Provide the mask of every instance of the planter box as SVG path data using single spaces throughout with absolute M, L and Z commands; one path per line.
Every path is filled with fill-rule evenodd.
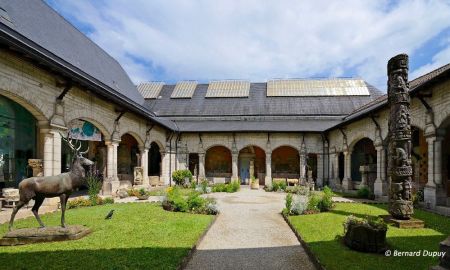
M 386 248 L 386 234 L 387 230 L 381 230 L 373 229 L 363 225 L 350 225 L 344 236 L 344 243 L 350 248 L 358 251 L 367 252 L 378 253 L 384 251 Z
M 259 189 L 259 183 L 257 182 L 253 183 L 251 183 L 251 189 Z

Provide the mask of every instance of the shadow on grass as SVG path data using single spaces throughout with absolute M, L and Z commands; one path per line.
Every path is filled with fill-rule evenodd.
M 173 258 L 182 258 L 186 256 L 189 249 L 177 248 L 144 248 L 127 248 L 84 250 L 62 250 L 31 252 L 8 253 L 6 248 L 0 253 L 1 269 L 176 269 L 181 262 Z M 307 269 L 314 269 L 313 263 L 300 245 L 291 246 L 236 249 L 197 250 L 189 263 L 189 269 L 287 269 L 296 269 L 303 267 Z
M 2 247 L 2 251 L 0 254 L 0 260 L 2 263 L 1 269 L 176 269 L 181 262 L 180 259 L 188 255 L 189 248 L 158 248 L 153 247 L 131 248 L 98 249 L 72 250 L 54 250 L 29 252 L 25 251 L 7 253 L 10 247 Z

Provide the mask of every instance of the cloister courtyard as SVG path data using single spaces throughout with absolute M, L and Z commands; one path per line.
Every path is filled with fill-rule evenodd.
M 343 31 L 375 20 L 373 25 L 345 34 L 345 48 L 325 37 L 339 39 L 340 35 L 330 30 L 335 23 L 324 20 L 323 10 L 317 13 L 328 33 L 316 30 L 301 35 L 290 32 L 310 23 L 301 23 L 304 3 L 285 7 L 285 13 L 267 3 L 241 9 L 229 3 L 203 9 L 194 1 L 171 6 L 170 10 L 182 7 L 184 12 L 170 12 L 151 1 L 142 1 L 132 17 L 126 12 L 136 4 L 126 6 L 120 1 L 0 0 L 0 269 L 416 269 L 450 270 L 450 61 L 447 49 L 450 24 L 439 31 L 416 25 L 405 11 L 434 10 L 432 25 L 446 24 L 449 18 L 437 12 L 450 11 L 449 3 L 418 1 L 413 5 L 377 3 L 329 4 Z M 223 33 L 222 25 L 229 25 L 235 15 L 248 22 L 233 27 L 232 35 Z M 254 22 L 264 23 L 269 16 L 277 24 L 281 18 L 291 22 L 280 26 L 255 26 Z M 348 6 L 357 6 L 354 10 L 374 9 L 383 19 L 360 15 Z M 203 16 L 182 17 L 192 13 L 209 17 L 187 31 L 184 27 Z M 309 43 L 327 45 L 315 53 L 310 53 L 307 48 Z M 194 47 L 184 40 L 172 41 L 187 36 L 197 40 Z M 227 42 L 236 35 L 251 40 Z M 222 29 L 211 34 L 208 25 Z M 425 40 L 411 39 L 421 34 Z M 211 40 L 217 47 L 206 47 Z M 203 30 L 210 36 L 203 40 Z M 296 54 L 292 44 L 302 53 Z

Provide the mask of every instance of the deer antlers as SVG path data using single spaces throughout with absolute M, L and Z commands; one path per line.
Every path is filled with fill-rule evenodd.
M 61 137 L 75 153 L 75 154 L 79 155 L 83 155 L 87 153 L 89 150 L 89 145 L 85 151 L 80 151 L 82 145 L 81 141 L 77 140 L 75 142 L 75 146 L 73 143 L 72 137 L 71 139 L 69 135 L 70 131 L 69 133 L 68 131 L 67 136 L 68 137 L 64 137 L 63 134 L 60 133 Z M 78 147 L 76 146 L 78 143 Z

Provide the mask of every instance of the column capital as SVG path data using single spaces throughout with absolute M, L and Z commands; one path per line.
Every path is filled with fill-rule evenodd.
M 119 145 L 120 141 L 121 140 L 105 140 L 104 143 L 105 141 L 105 145 L 110 145 L 114 146 L 115 145 Z

